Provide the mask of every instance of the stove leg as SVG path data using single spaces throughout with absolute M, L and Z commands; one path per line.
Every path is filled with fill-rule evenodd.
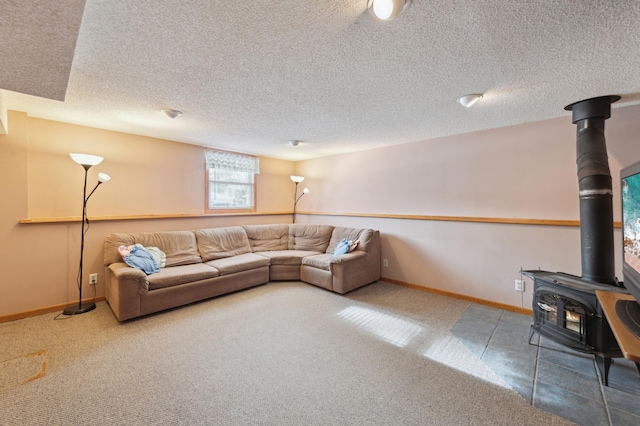
M 604 357 L 597 355 L 595 355 L 596 361 L 601 377 L 603 386 L 608 386 L 608 375 L 610 366 L 613 361 L 611 357 Z
M 535 331 L 532 324 L 530 327 L 529 339 L 528 340 L 529 345 L 531 345 L 531 341 L 535 332 Z M 639 367 L 639 372 L 640 370 L 640 365 Z

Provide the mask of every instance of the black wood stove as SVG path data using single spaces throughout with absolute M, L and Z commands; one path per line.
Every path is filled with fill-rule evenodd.
M 627 293 L 624 289 L 605 284 L 594 283 L 573 275 L 536 270 L 521 272 L 534 280 L 533 319 L 529 336 L 529 344 L 535 332 L 554 341 L 577 351 L 594 355 L 601 374 L 603 384 L 608 386 L 608 374 L 612 359 L 623 355 L 594 292 L 600 290 Z
M 627 293 L 615 277 L 612 197 L 612 181 L 609 168 L 603 122 L 611 116 L 611 103 L 620 100 L 620 96 L 604 96 L 585 100 L 569 105 L 564 109 L 572 111 L 572 121 L 577 127 L 577 165 L 579 185 L 582 276 L 542 271 L 521 271 L 534 280 L 533 305 L 533 320 L 529 342 L 535 332 L 573 349 L 595 355 L 604 385 L 608 385 L 608 373 L 612 358 L 621 357 L 622 353 L 595 295 L 596 290 Z

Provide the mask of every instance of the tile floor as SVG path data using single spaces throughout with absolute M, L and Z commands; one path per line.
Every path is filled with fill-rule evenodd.
M 472 304 L 451 330 L 452 334 L 481 359 L 507 383 L 533 405 L 581 425 L 640 425 L 640 376 L 634 363 L 622 358 L 615 358 L 609 372 L 609 386 L 602 386 L 593 356 L 574 351 L 536 334 L 529 345 L 528 340 L 531 317 L 480 305 Z

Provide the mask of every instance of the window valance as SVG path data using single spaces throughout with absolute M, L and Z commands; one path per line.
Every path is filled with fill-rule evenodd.
M 259 174 L 259 158 L 253 156 L 214 150 L 205 150 L 207 167 L 222 170 Z

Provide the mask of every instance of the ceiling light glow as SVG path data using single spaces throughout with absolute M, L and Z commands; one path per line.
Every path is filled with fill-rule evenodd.
M 389 20 L 394 18 L 397 16 L 412 3 L 412 0 L 368 0 L 368 8 L 371 13 L 377 18 L 381 20 Z

